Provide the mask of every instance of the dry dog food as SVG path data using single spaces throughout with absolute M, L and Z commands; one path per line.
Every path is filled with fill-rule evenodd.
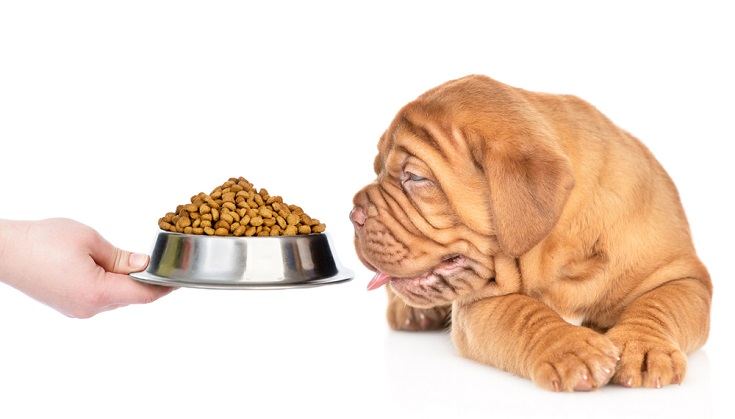
M 191 197 L 190 203 L 178 206 L 175 212 L 169 212 L 159 220 L 159 226 L 162 230 L 188 234 L 227 236 L 292 236 L 300 234 L 323 233 L 327 227 L 317 219 L 310 218 L 299 206 L 285 204 L 280 196 L 272 196 L 263 187 L 258 191 L 243 177 L 230 179 L 213 190 L 210 194 L 200 193 Z

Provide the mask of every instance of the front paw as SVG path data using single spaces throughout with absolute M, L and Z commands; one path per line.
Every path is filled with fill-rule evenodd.
M 531 371 L 531 379 L 540 386 L 549 390 L 558 391 L 589 391 L 600 387 L 608 383 L 615 372 L 617 362 L 619 358 L 619 351 L 613 342 L 606 337 L 588 328 L 573 326 L 566 326 L 547 338 L 549 343 L 540 348 L 540 354 L 536 356 Z
M 446 328 L 449 324 L 449 319 L 451 310 L 450 306 L 437 307 L 428 309 L 416 308 L 409 306 L 402 301 L 399 297 L 393 295 L 389 297 L 387 313 L 387 319 L 390 326 L 393 330 L 410 331 L 418 331 L 441 330 Z
M 672 342 L 666 338 L 653 336 L 649 333 L 634 330 L 613 328 L 606 334 L 621 350 L 621 357 L 620 364 L 612 382 L 628 387 L 639 387 L 660 388 L 665 385 L 681 383 L 686 372 L 687 359 L 685 354 Z

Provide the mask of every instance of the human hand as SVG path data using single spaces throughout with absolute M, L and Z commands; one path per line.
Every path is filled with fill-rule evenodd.
M 149 260 L 147 255 L 131 253 L 116 248 L 90 227 L 69 219 L 50 219 L 39 221 L 0 221 L 0 280 L 70 317 L 89 318 L 100 312 L 132 304 L 149 303 L 169 293 L 173 288 L 144 284 L 130 278 L 127 274 L 145 269 Z

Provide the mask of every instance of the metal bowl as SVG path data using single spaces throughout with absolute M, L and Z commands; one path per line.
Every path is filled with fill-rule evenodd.
M 327 233 L 292 236 L 264 237 L 225 237 L 194 235 L 166 232 L 160 232 L 157 237 L 148 268 L 143 272 L 130 274 L 134 278 L 143 282 L 164 286 L 227 289 L 272 289 L 310 287 L 347 281 L 353 278 L 352 272 L 342 267 L 337 259 Z

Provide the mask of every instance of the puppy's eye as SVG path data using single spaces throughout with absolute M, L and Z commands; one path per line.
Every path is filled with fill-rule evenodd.
M 415 181 L 413 182 L 418 182 L 427 180 L 426 178 L 415 174 L 411 172 L 406 172 L 406 180 Z
M 402 175 L 401 182 L 404 186 L 405 185 L 410 182 L 412 184 L 417 186 L 420 185 L 429 185 L 431 182 L 431 180 L 425 177 L 421 176 L 409 171 L 404 171 Z

